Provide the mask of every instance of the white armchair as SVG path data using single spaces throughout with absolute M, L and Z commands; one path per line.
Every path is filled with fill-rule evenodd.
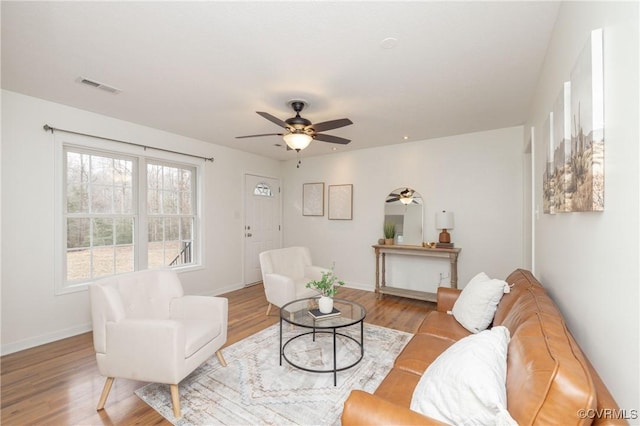
M 227 339 L 228 301 L 225 297 L 185 296 L 177 274 L 169 270 L 145 270 L 111 277 L 96 282 L 89 286 L 93 325 L 93 337 L 98 367 L 101 374 L 107 377 L 97 408 L 103 409 L 114 379 L 121 378 L 169 384 L 175 418 L 181 417 L 178 383 L 216 352 L 221 365 L 227 366 L 220 349 Z
M 259 256 L 263 281 L 266 297 L 269 303 L 266 314 L 269 315 L 272 305 L 280 307 L 291 301 L 307 297 L 311 297 L 318 294 L 315 290 L 306 288 L 308 282 L 314 280 L 320 280 L 323 272 L 329 272 L 331 270 L 317 266 L 313 266 L 309 249 L 305 247 L 289 247 L 262 252 Z

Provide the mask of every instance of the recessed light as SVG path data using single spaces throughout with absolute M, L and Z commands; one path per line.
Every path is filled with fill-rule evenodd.
M 404 137 L 403 135 L 403 140 L 408 140 L 409 138 L 408 134 L 407 136 L 406 134 Z
M 387 37 L 380 42 L 380 46 L 384 49 L 392 49 L 396 47 L 398 42 L 397 38 L 391 37 Z
M 336 151 L 339 149 L 336 147 L 332 147 L 332 149 L 331 147 L 332 151 Z

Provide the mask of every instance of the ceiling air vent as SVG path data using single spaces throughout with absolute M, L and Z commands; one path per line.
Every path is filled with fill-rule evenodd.
M 106 84 L 93 80 L 83 77 L 78 77 L 77 82 L 96 88 L 106 91 L 110 93 L 117 94 L 121 92 L 122 90 Z

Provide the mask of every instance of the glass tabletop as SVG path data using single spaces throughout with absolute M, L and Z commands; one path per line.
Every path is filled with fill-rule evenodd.
M 313 297 L 293 301 L 283 306 L 280 310 L 281 319 L 289 323 L 299 326 L 318 329 L 325 328 L 337 328 L 344 327 L 355 324 L 362 321 L 366 315 L 366 309 L 361 305 L 355 302 L 344 299 L 334 298 L 334 309 L 338 310 L 341 314 L 329 318 L 315 319 L 309 312 L 310 310 L 317 309 L 319 297 Z

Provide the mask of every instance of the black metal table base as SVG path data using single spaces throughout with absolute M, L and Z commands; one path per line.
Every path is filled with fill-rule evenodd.
M 301 370 L 316 373 L 333 373 L 334 377 L 334 386 L 337 386 L 337 372 L 346 370 L 355 366 L 363 359 L 364 353 L 364 322 L 360 320 L 360 341 L 349 335 L 337 332 L 336 329 L 341 327 L 333 327 L 329 330 L 326 329 L 320 330 L 314 328 L 310 331 L 296 335 L 290 338 L 283 344 L 283 320 L 281 317 L 280 322 L 280 366 L 283 358 L 292 366 Z M 333 338 L 333 368 L 321 370 L 308 368 L 297 364 L 288 358 L 285 353 L 285 349 L 288 344 L 295 340 L 311 334 L 314 342 L 315 342 L 316 333 L 332 334 Z M 351 340 L 359 346 L 360 350 L 360 356 L 356 361 L 346 366 L 340 367 L 337 366 L 337 336 L 341 336 Z

